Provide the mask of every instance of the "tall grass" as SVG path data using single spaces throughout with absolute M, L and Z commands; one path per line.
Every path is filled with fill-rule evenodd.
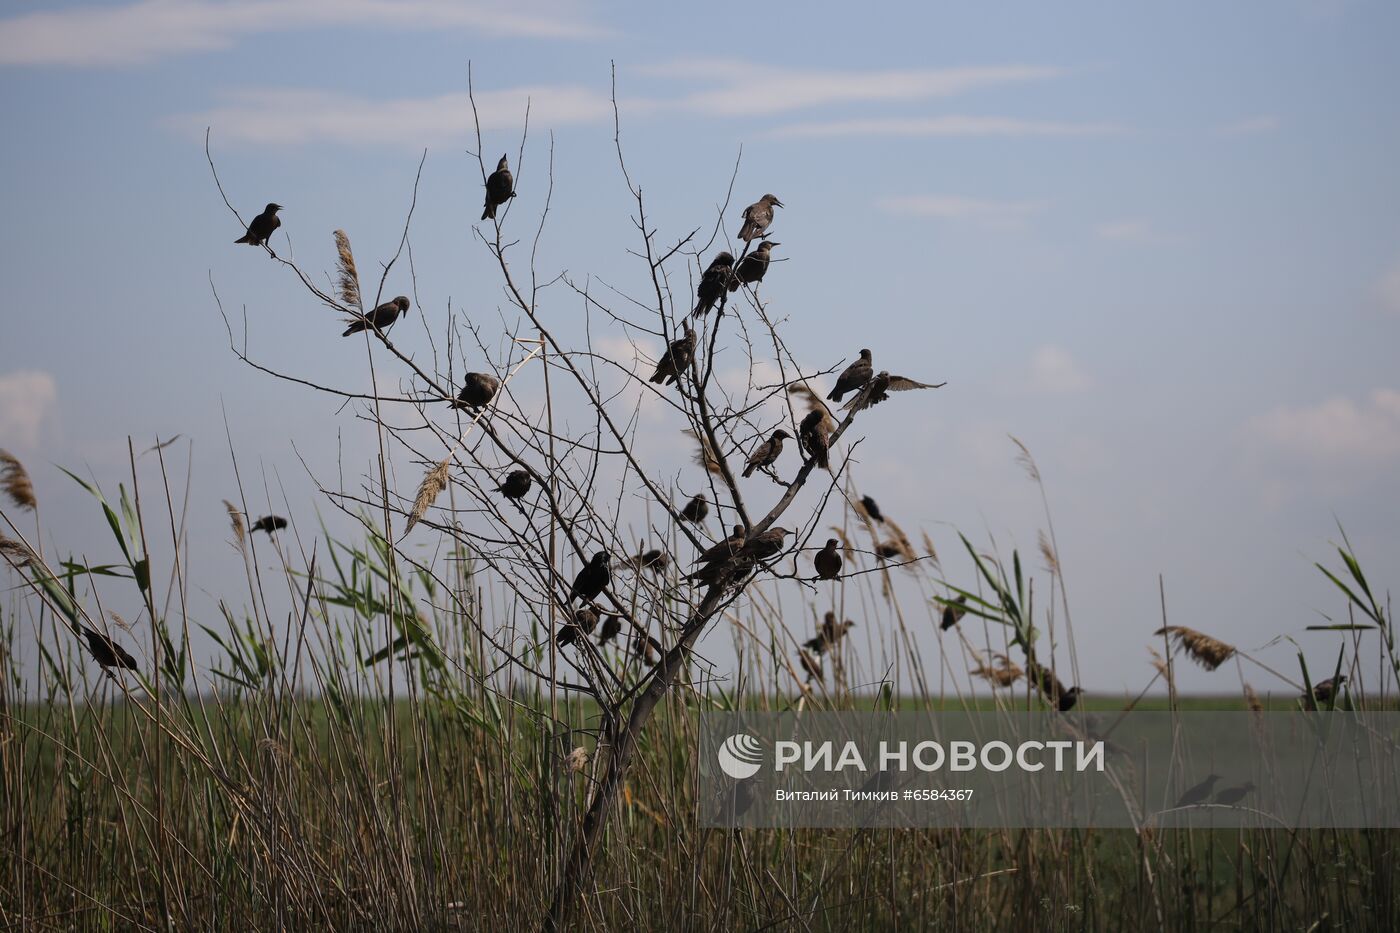
M 512 671 L 545 663 L 549 632 L 516 632 L 511 608 L 461 550 L 415 565 L 372 529 L 354 543 L 290 528 L 276 537 L 250 533 L 242 506 L 230 504 L 234 546 L 246 570 L 247 592 L 220 602 L 218 620 L 191 617 L 182 501 L 161 469 L 160 489 L 140 488 L 135 469 L 113 497 L 79 476 L 110 533 L 109 563 L 86 562 L 38 541 L 35 515 L 4 513 L 10 594 L 0 626 L 0 923 L 22 929 L 515 929 L 539 924 L 598 772 L 594 746 L 599 709 Z M 1035 672 L 1074 671 L 1061 569 L 1047 538 L 1044 576 L 962 538 L 975 574 L 950 587 L 934 559 L 864 575 L 842 585 L 836 609 L 860 621 L 816 677 L 803 670 L 797 651 L 816 623 L 781 612 L 774 584 L 762 583 L 725 619 L 738 663 L 722 677 L 696 662 L 644 735 L 606 848 L 574 920 L 583 929 L 1400 929 L 1398 836 L 1382 831 L 822 830 L 715 831 L 696 828 L 696 712 L 742 704 L 778 709 L 1039 707 L 1053 698 Z M 1343 537 L 1336 565 L 1321 566 L 1346 601 L 1339 655 L 1275 703 L 1298 709 L 1293 693 L 1340 672 L 1352 678 L 1337 704 L 1390 704 L 1397 671 L 1392 614 Z M 1179 648 L 1202 664 L 1251 663 L 1246 652 L 1189 628 L 1169 627 L 1154 682 L 1171 684 Z M 139 673 L 99 671 L 74 633 L 83 625 L 106 633 L 141 656 Z M 626 681 L 640 670 L 623 640 L 600 655 Z M 1010 685 L 974 695 L 971 670 L 988 660 Z M 847 541 L 878 534 L 867 517 L 852 511 L 841 532 Z M 916 642 L 941 631 L 940 669 L 928 669 Z M 945 604 L 961 594 L 967 614 L 945 632 L 938 627 Z M 1208 702 L 1245 709 L 1254 694 L 1240 674 L 1236 694 Z M 128 622 L 107 608 L 123 593 L 142 613 Z M 198 631 L 217 647 L 211 665 L 195 654 Z M 522 643 L 535 646 L 519 666 L 503 663 Z

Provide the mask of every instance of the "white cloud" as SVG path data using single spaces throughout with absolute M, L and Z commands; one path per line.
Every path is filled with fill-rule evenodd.
M 851 136 L 936 137 L 1035 137 L 1108 135 L 1121 132 L 1122 128 L 1112 124 L 1028 120 L 1002 117 L 949 115 L 936 117 L 902 117 L 797 123 L 776 127 L 770 134 L 776 137 L 803 138 Z
M 724 116 L 763 116 L 799 109 L 855 102 L 915 101 L 946 97 L 986 87 L 1051 79 L 1065 73 L 1061 68 L 1021 65 L 873 71 L 850 71 L 787 69 L 733 60 L 686 60 L 640 69 L 645 73 L 660 77 L 670 77 L 720 84 L 716 88 L 688 94 L 679 101 L 685 109 Z
M 52 375 L 44 371 L 20 370 L 0 376 L 0 445 L 31 449 L 38 447 L 41 429 L 52 413 L 56 403 L 56 383 Z
M 1319 463 L 1359 465 L 1381 465 L 1400 460 L 1400 391 L 1382 388 L 1373 391 L 1368 399 L 1360 403 L 1344 397 L 1335 397 L 1314 405 L 1293 408 L 1280 407 L 1252 419 L 1246 427 L 1249 433 L 1277 451 L 1299 459 Z
M 1400 313 L 1400 258 L 1397 258 L 1386 271 L 1377 285 L 1377 296 L 1384 306 L 1392 312 Z
M 279 0 L 142 0 L 112 7 L 88 6 L 59 11 L 35 12 L 0 20 L 0 65 L 62 65 L 84 67 L 138 64 L 177 54 L 228 48 L 240 39 L 254 35 L 303 29 L 352 27 L 400 30 L 458 29 L 483 35 L 554 39 L 591 38 L 607 33 L 577 16 L 577 5 L 564 0 Z
M 291 145 L 323 140 L 345 144 L 421 146 L 425 144 L 466 138 L 474 131 L 471 103 L 466 92 L 433 97 L 374 100 L 318 90 L 265 89 L 240 91 L 229 95 L 228 103 L 204 112 L 174 118 L 173 125 L 201 133 L 206 126 L 213 127 L 216 137 L 270 145 Z M 532 122 L 548 126 L 595 122 L 608 118 L 613 111 L 609 97 L 584 88 L 569 86 L 536 86 L 475 93 L 476 103 L 482 130 L 522 127 L 527 100 Z
M 1227 124 L 1218 128 L 1217 132 L 1221 135 L 1228 136 L 1240 136 L 1255 135 L 1270 132 L 1277 129 L 1280 124 L 1279 118 L 1273 115 L 1256 115 Z
M 1044 345 L 1033 351 L 1030 363 L 1030 388 L 1037 392 L 1057 394 L 1069 394 L 1085 390 L 1092 385 L 1092 379 L 1065 349 L 1054 345 Z
M 1020 228 L 1029 217 L 1045 209 L 1047 203 L 1043 201 L 994 201 L 946 195 L 913 195 L 881 198 L 877 203 L 878 208 L 888 213 L 919 216 L 958 221 L 966 221 L 993 228 Z

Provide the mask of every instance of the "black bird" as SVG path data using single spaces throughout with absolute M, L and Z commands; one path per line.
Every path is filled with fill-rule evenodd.
M 729 291 L 735 291 L 743 285 L 755 284 L 761 282 L 766 274 L 771 260 L 771 249 L 782 244 L 764 240 L 754 251 L 743 258 L 739 263 L 729 284 Z
M 1028 667 L 1027 677 L 1038 687 L 1043 696 L 1061 712 L 1068 712 L 1075 706 L 1083 691 L 1080 687 L 1066 688 L 1051 670 L 1033 662 Z
M 967 595 L 960 595 L 957 599 L 950 602 L 944 602 L 940 628 L 945 631 L 955 626 L 966 613 Z
M 1207 776 L 1204 780 L 1188 789 L 1178 800 L 1174 806 L 1178 808 L 1197 805 L 1204 802 L 1210 797 L 1215 784 L 1221 777 L 1213 773 Z
M 827 539 L 826 545 L 813 557 L 813 563 L 819 578 L 828 580 L 836 578 L 840 573 L 843 562 L 842 557 L 838 550 L 839 542 L 837 538 Z
M 514 197 L 513 177 L 508 167 L 508 156 L 504 153 L 499 161 L 496 169 L 488 178 L 486 183 L 484 210 L 480 220 L 495 219 L 497 207 Z
M 611 581 L 610 564 L 611 557 L 605 550 L 596 553 L 575 578 L 568 599 L 569 604 L 579 598 L 590 602 L 596 599 Z
M 692 361 L 696 342 L 696 336 L 694 330 L 687 326 L 684 336 L 671 342 L 667 351 L 658 363 L 650 381 L 654 383 L 669 384 L 677 382 L 682 374 L 689 369 Z
M 848 620 L 839 623 L 837 615 L 833 612 L 827 611 L 816 636 L 803 644 L 804 648 L 818 655 L 823 654 L 832 649 L 851 629 L 855 627 L 855 623 Z
M 1072 710 L 1077 703 L 1078 698 L 1082 695 L 1082 690 L 1078 685 L 1060 693 L 1056 704 L 1059 711 L 1063 713 Z
M 897 543 L 893 542 L 881 542 L 876 547 L 876 556 L 880 561 L 891 559 L 902 555 L 905 553 L 903 548 Z
M 410 300 L 404 296 L 399 296 L 378 306 L 364 316 L 354 320 L 344 332 L 342 336 L 349 336 L 355 333 L 367 330 L 372 326 L 382 332 L 388 330 L 390 326 L 396 322 L 400 315 L 408 310 L 410 306 Z
M 687 521 L 696 524 L 703 523 L 709 512 L 709 505 L 703 495 L 694 495 L 687 503 L 681 512 L 681 517 Z
M 862 349 L 858 360 L 849 365 L 839 376 L 835 386 L 827 398 L 832 401 L 839 402 L 846 393 L 864 387 L 873 377 L 872 356 L 870 349 Z
M 843 410 L 863 410 L 886 400 L 890 391 L 906 391 L 918 389 L 940 388 L 947 383 L 925 384 L 903 376 L 892 375 L 885 371 L 881 371 L 862 388 L 859 394 L 844 405 Z
M 283 208 L 275 203 L 268 203 L 262 213 L 258 215 L 248 224 L 247 231 L 244 236 L 236 240 L 235 243 L 262 247 L 281 224 L 280 218 L 275 215 Z
M 288 524 L 288 520 L 284 517 L 273 515 L 269 515 L 259 518 L 251 527 L 251 531 L 262 531 L 266 533 L 270 536 L 276 531 L 286 528 Z
M 862 497 L 861 504 L 869 518 L 874 522 L 883 523 L 885 519 L 876 501 L 871 497 L 867 495 Z
M 752 569 L 753 561 L 747 558 L 740 559 L 746 539 L 745 527 L 735 524 L 729 537 L 713 545 L 701 554 L 696 561 L 696 568 L 686 577 L 702 585 L 713 585 L 731 577 L 742 576 Z
M 783 439 L 792 437 L 784 429 L 777 429 L 769 439 L 758 446 L 750 456 L 746 466 L 742 473 L 742 477 L 749 477 L 756 469 L 770 467 L 779 457 L 783 448 Z
M 498 491 L 509 500 L 520 500 L 529 493 L 532 485 L 532 479 L 529 471 L 522 469 L 517 469 L 509 472 L 504 480 L 498 487 Z
M 650 569 L 657 573 L 663 573 L 670 562 L 665 553 L 658 549 L 651 549 L 633 556 L 629 561 L 630 565 L 637 569 Z
M 800 424 L 798 437 L 800 446 L 817 465 L 821 469 L 829 469 L 829 432 L 827 414 L 821 410 L 813 410 L 806 415 Z
M 714 258 L 702 274 L 697 290 L 697 303 L 693 313 L 697 315 L 705 315 L 725 293 L 733 279 L 733 267 L 735 260 L 732 254 L 726 251 L 721 251 Z
M 1250 781 L 1245 781 L 1243 784 L 1224 788 L 1217 792 L 1212 802 L 1217 804 L 1230 806 L 1238 803 L 1245 797 L 1254 791 L 1257 787 Z
M 82 631 L 87 641 L 90 652 L 99 665 L 104 669 L 115 667 L 135 670 L 138 666 L 135 658 L 108 636 L 84 626 Z
M 771 194 L 764 194 L 760 200 L 748 206 L 743 213 L 744 222 L 739 233 L 739 237 L 748 243 L 763 235 L 772 222 L 773 218 L 773 207 L 784 207 L 777 197 Z
M 603 618 L 598 640 L 599 645 L 606 644 L 616 637 L 621 632 L 622 626 L 622 620 L 620 616 L 615 614 L 609 614 Z
M 591 633 L 597 624 L 598 620 L 597 614 L 591 609 L 587 607 L 581 607 L 575 611 L 573 619 L 562 626 L 557 633 L 555 639 L 557 647 L 562 648 Z
M 1335 678 L 1329 678 L 1314 685 L 1310 696 L 1315 703 L 1331 703 L 1335 697 L 1339 687 L 1347 681 L 1347 675 L 1339 675 Z M 1310 708 L 1315 709 L 1315 705 L 1310 704 Z M 1307 694 L 1302 699 L 1307 700 Z
M 463 409 L 478 410 L 490 404 L 501 385 L 496 377 L 487 373 L 472 372 L 465 375 L 463 387 L 451 407 L 455 409 Z
M 814 657 L 805 650 L 798 650 L 800 662 L 808 676 L 808 683 L 823 679 L 822 667 L 820 657 Z

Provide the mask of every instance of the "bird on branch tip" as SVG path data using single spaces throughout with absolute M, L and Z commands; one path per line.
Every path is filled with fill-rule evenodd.
M 754 251 L 743 258 L 737 266 L 729 284 L 730 291 L 735 291 L 744 285 L 753 285 L 762 281 L 768 270 L 771 259 L 771 249 L 782 244 L 764 240 Z
M 756 202 L 748 206 L 743 213 L 744 222 L 739 233 L 739 238 L 749 243 L 756 238 L 761 237 L 773 221 L 773 207 L 785 207 L 778 198 L 771 194 L 765 194 Z
M 472 372 L 466 374 L 462 388 L 457 398 L 450 406 L 455 409 L 463 409 L 478 410 L 489 405 L 500 387 L 500 381 L 494 376 L 488 373 Z
M 508 166 L 508 154 L 503 154 L 499 161 L 496 170 L 488 177 L 486 184 L 484 211 L 480 220 L 495 219 L 497 207 L 516 196 L 513 184 L 513 177 Z
M 693 358 L 696 341 L 695 331 L 691 327 L 686 327 L 684 336 L 671 342 L 666 352 L 658 363 L 650 380 L 652 383 L 671 384 L 679 381 L 681 374 L 688 370 Z

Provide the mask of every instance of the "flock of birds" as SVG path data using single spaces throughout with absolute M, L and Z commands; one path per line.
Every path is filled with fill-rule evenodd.
M 773 249 L 782 244 L 763 238 L 774 219 L 774 209 L 785 206 L 778 197 L 767 193 L 744 210 L 738 236 L 746 246 L 738 259 L 728 251 L 719 251 L 700 275 L 694 308 L 685 320 L 683 335 L 670 342 L 649 380 L 662 386 L 679 385 L 692 368 L 698 336 L 688 320 L 716 309 L 722 317 L 727 294 L 762 283 L 770 268 Z M 686 579 L 703 586 L 728 585 L 741 579 L 782 552 L 790 530 L 778 526 L 750 536 L 742 525 L 735 525 L 731 534 L 701 553 Z M 605 551 L 598 551 L 572 581 L 566 604 L 583 603 L 554 637 L 561 648 L 592 634 L 602 620 L 599 643 L 609 643 L 620 631 L 619 617 L 601 612 L 596 601 L 612 581 L 612 557 Z M 874 369 L 872 351 L 861 348 L 858 358 L 841 372 L 827 399 L 838 404 L 848 397 L 842 411 L 860 411 L 886 400 L 891 392 L 941 387 Z M 829 469 L 830 439 L 835 424 L 824 406 L 815 405 L 798 426 L 796 439 L 802 452 L 820 468 Z M 489 407 L 501 387 L 499 379 L 488 372 L 467 372 L 460 391 L 450 407 L 476 414 Z M 383 334 L 410 308 L 410 299 L 400 295 L 351 320 L 343 336 L 369 331 Z M 502 155 L 494 172 L 486 179 L 482 220 L 495 219 L 497 210 L 517 195 L 507 155 Z M 776 478 L 774 468 L 792 434 L 779 428 L 749 453 L 741 475 L 746 478 L 761 470 Z M 820 656 L 829 652 L 855 623 L 838 623 L 832 614 L 802 653 L 803 666 L 811 673 Z M 238 243 L 267 248 L 268 240 L 281 225 L 279 204 L 271 203 L 249 223 Z M 817 579 L 834 581 L 841 573 L 843 561 L 837 539 L 829 539 L 812 559 Z M 530 494 L 534 481 L 529 470 L 513 468 L 495 488 L 500 495 L 516 503 Z M 678 513 L 682 520 L 699 525 L 707 519 L 711 507 L 703 495 L 693 496 Z M 669 562 L 661 551 L 649 551 L 628 561 L 635 568 L 662 572 Z M 650 656 L 660 646 L 640 630 L 633 644 L 634 652 Z M 879 508 L 867 497 L 870 513 L 879 518 Z

